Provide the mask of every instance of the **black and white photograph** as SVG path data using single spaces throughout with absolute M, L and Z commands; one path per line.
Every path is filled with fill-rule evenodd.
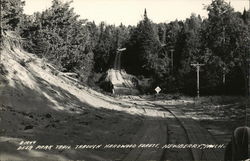
M 0 0 L 0 137 L 0 161 L 250 161 L 250 0 Z

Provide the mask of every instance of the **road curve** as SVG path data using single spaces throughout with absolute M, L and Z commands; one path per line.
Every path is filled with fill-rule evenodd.
M 137 145 L 144 144 L 160 144 L 160 148 L 136 148 L 131 150 L 129 154 L 125 157 L 123 161 L 138 161 L 153 160 L 155 161 L 172 160 L 203 161 L 216 161 L 223 160 L 224 149 L 222 148 L 200 149 L 196 148 L 176 149 L 166 149 L 162 148 L 162 145 L 175 144 L 197 144 L 216 145 L 217 143 L 216 141 L 205 128 L 201 127 L 196 121 L 189 117 L 185 116 L 182 111 L 173 106 L 168 106 L 151 102 L 146 103 L 152 107 L 144 108 L 145 113 L 149 113 L 156 110 L 158 117 L 149 118 L 145 118 L 143 126 L 140 128 L 134 138 L 133 143 L 136 143 Z

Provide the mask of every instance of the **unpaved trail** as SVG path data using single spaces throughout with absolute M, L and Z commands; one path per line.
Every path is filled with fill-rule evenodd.
M 132 82 L 132 76 L 128 74 L 123 70 L 121 68 L 121 59 L 122 53 L 117 51 L 114 64 L 114 68 L 108 71 L 110 78 L 111 82 L 113 85 L 114 89 L 114 93 L 117 94 L 124 94 L 135 95 L 139 94 L 139 92 L 136 88 L 136 87 Z
M 167 129 L 166 120 L 159 120 L 155 119 L 157 120 L 145 120 L 143 125 L 139 130 L 139 131 L 134 139 L 133 143 L 134 142 L 138 144 L 138 148 L 134 150 L 133 150 L 127 155 L 123 161 L 132 161 L 130 160 L 138 161 L 153 160 L 157 160 L 155 161 L 161 160 L 164 151 L 165 150 L 161 149 L 161 145 L 166 144 L 167 140 Z
M 189 144 L 197 144 L 199 145 L 204 144 L 211 145 L 215 145 L 218 143 L 206 129 L 202 127 L 194 120 L 184 115 L 182 111 L 173 106 L 168 106 L 164 105 L 166 106 L 160 106 L 168 110 L 175 116 L 176 120 L 177 119 L 184 130 Z M 206 161 L 213 160 L 223 160 L 223 155 L 224 149 L 222 148 L 201 149 L 191 148 L 191 152 L 194 160 L 196 161 L 203 160 L 208 160 Z
M 133 150 L 126 156 L 125 161 L 133 159 L 137 161 L 150 160 L 154 160 L 158 161 L 165 160 L 175 160 L 182 161 L 180 160 L 201 161 L 216 161 L 223 160 L 224 150 L 224 146 L 216 148 L 187 148 L 181 149 L 172 148 L 168 149 L 162 148 L 162 145 L 174 144 L 175 145 L 185 144 L 194 145 L 219 145 L 215 139 L 206 129 L 202 127 L 194 120 L 190 117 L 184 115 L 183 112 L 172 105 L 171 106 L 157 102 L 151 101 L 141 100 L 137 103 L 141 105 L 143 104 L 148 106 L 147 107 L 143 106 L 145 113 L 156 113 L 154 119 L 146 118 L 143 123 L 145 124 L 141 128 L 137 134 L 136 140 L 146 145 L 150 145 L 154 146 L 156 142 L 160 144 L 160 146 L 156 148 L 140 148 Z M 131 99 L 135 102 L 137 102 L 135 99 Z

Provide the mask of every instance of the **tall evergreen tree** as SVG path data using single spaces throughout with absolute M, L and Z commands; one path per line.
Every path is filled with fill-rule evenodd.
M 244 9 L 242 17 L 245 23 L 248 24 L 250 23 L 250 9 L 248 12 L 244 7 Z
M 136 28 L 132 31 L 130 39 L 128 44 L 127 45 L 127 58 L 126 56 L 127 65 L 126 65 L 129 71 L 138 74 L 146 75 L 150 75 L 150 73 L 155 73 L 155 71 L 157 67 L 156 62 L 157 57 L 158 59 L 158 53 L 161 48 L 161 45 L 159 41 L 158 37 L 153 28 L 151 20 L 148 18 L 146 9 L 145 8 L 144 15 L 144 20 L 140 21 Z
M 116 51 L 117 47 L 116 36 L 116 30 L 115 26 L 111 25 L 107 25 L 103 22 L 101 22 L 99 28 L 100 32 L 97 44 L 94 50 L 95 56 L 94 58 L 95 62 L 95 68 L 94 68 L 96 72 L 104 72 L 110 68 L 112 67 Z

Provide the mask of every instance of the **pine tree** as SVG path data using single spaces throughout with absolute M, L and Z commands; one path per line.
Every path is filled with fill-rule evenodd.
M 242 17 L 245 23 L 248 24 L 250 23 L 250 11 L 246 11 L 245 7 L 243 13 Z
M 127 51 L 128 54 L 126 59 L 127 61 L 127 67 L 129 71 L 139 74 L 146 75 L 150 75 L 150 73 L 154 73 L 156 71 L 154 71 L 156 67 L 156 60 L 158 57 L 158 53 L 161 47 L 158 37 L 153 28 L 152 23 L 149 18 L 148 18 L 146 9 L 145 8 L 144 15 L 144 20 L 140 21 L 136 28 L 133 30 L 128 44 L 127 45 L 128 50 Z

